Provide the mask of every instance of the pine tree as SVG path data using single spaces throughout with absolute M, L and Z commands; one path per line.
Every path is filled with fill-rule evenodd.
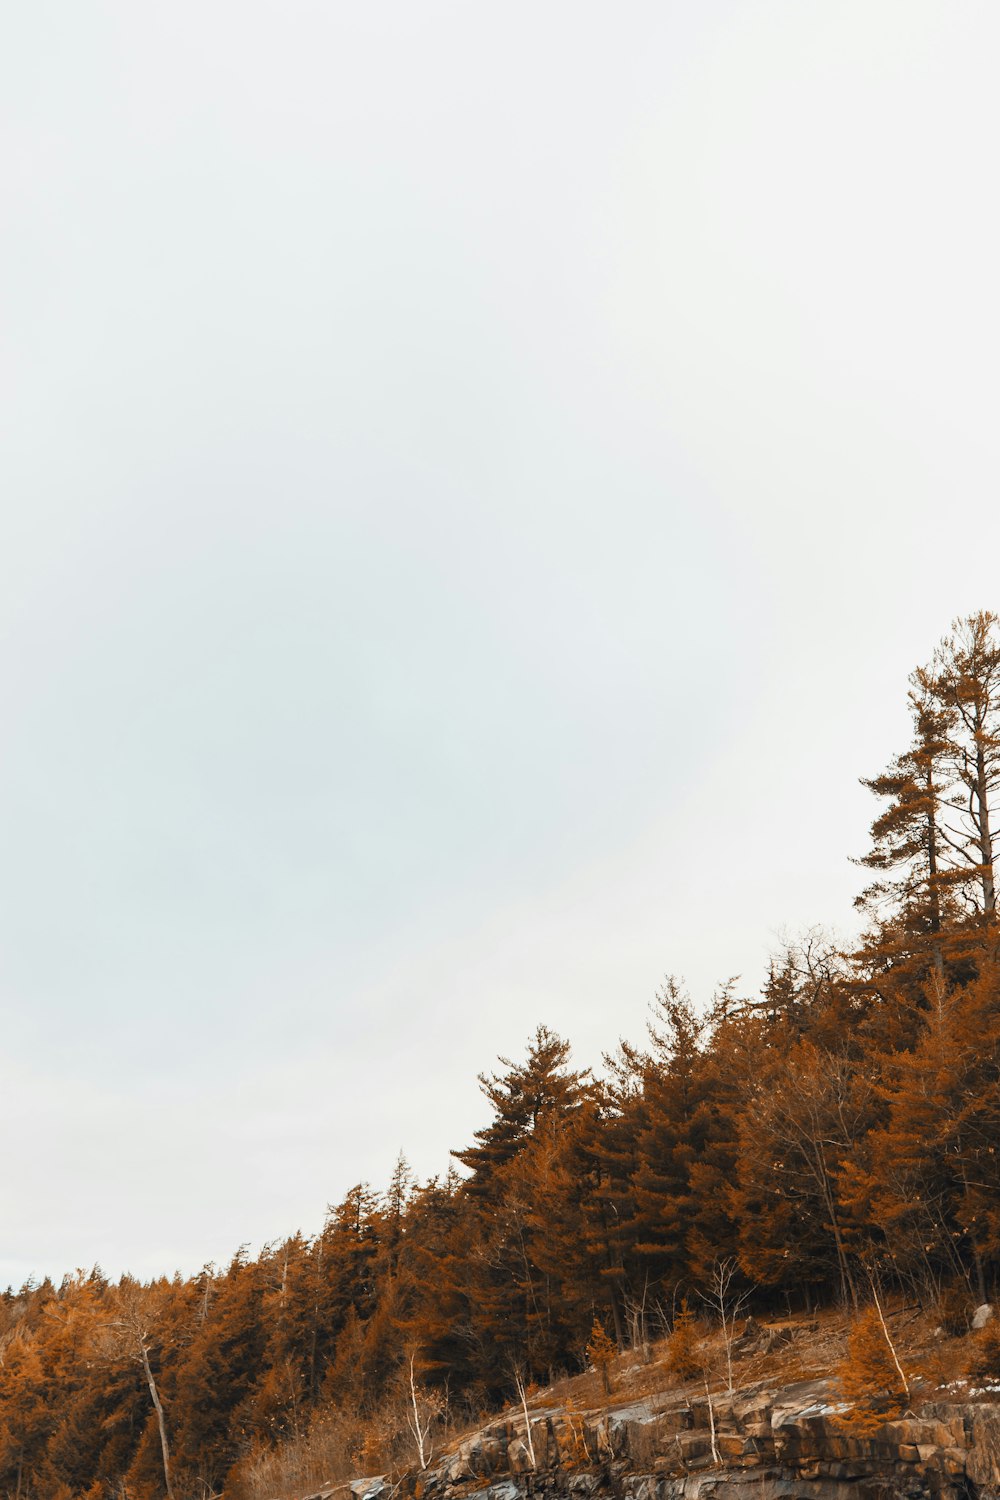
M 495 1173 L 513 1159 L 530 1139 L 541 1118 L 548 1114 L 566 1114 L 577 1107 L 589 1089 L 589 1070 L 577 1071 L 569 1070 L 570 1044 L 541 1024 L 529 1042 L 526 1061 L 519 1065 L 502 1056 L 499 1060 L 509 1070 L 504 1074 L 479 1075 L 479 1084 L 495 1112 L 489 1124 L 473 1134 L 476 1144 L 451 1154 L 472 1172 L 465 1189 L 478 1199 L 492 1197 Z
M 653 1275 L 675 1283 L 687 1276 L 689 1265 L 689 1232 L 692 1220 L 691 1172 L 711 1133 L 712 1117 L 708 1077 L 701 1048 L 706 1028 L 676 980 L 669 977 L 656 997 L 657 1017 L 649 1029 L 652 1048 L 644 1065 L 644 1123 L 637 1145 L 637 1167 L 634 1180 L 635 1204 L 635 1248 L 647 1258 Z
M 975 981 L 955 990 L 938 989 L 912 1048 L 882 1061 L 885 1082 L 880 1091 L 887 1104 L 887 1116 L 868 1136 L 864 1161 L 843 1173 L 842 1188 L 856 1219 L 867 1221 L 890 1252 L 896 1270 L 936 1296 L 945 1281 L 970 1276 L 980 1300 L 986 1300 L 987 1271 L 1000 1264 L 1000 1164 L 996 1147 L 1000 1130 L 1000 976 L 990 963 Z
M 689 1275 L 694 1282 L 703 1285 L 711 1281 L 716 1263 L 738 1255 L 741 1226 L 731 1204 L 739 1154 L 739 1117 L 744 1106 L 757 1087 L 772 1028 L 766 1019 L 748 1000 L 734 1000 L 732 986 L 725 986 L 716 997 L 708 1017 L 709 1040 L 704 1049 L 703 1067 L 706 1075 L 710 1117 L 698 1158 L 692 1164 L 690 1178 L 692 1205 L 687 1243 Z
M 994 860 L 996 838 L 994 805 L 1000 786 L 1000 619 L 990 612 L 984 611 L 954 621 L 951 634 L 941 642 L 929 667 L 917 671 L 914 682 L 947 714 L 946 761 L 953 781 L 944 799 L 952 814 L 939 829 L 958 876 L 965 875 L 965 884 L 984 924 L 991 925 L 996 917 L 996 888 Z
M 695 1314 L 691 1311 L 685 1297 L 676 1316 L 667 1349 L 667 1365 L 682 1380 L 688 1380 L 701 1373 L 700 1345 Z
M 49 1390 L 41 1350 L 33 1338 L 26 1336 L 13 1339 L 6 1347 L 0 1369 L 0 1472 L 7 1494 L 21 1494 L 32 1487 L 32 1480 L 43 1460 L 46 1440 L 53 1424 L 53 1416 L 46 1398 Z
M 406 1206 L 413 1189 L 413 1176 L 403 1150 L 400 1150 L 385 1197 L 382 1234 L 383 1252 L 387 1262 L 388 1274 L 395 1274 L 400 1242 L 404 1231 Z
M 621 1346 L 627 1338 L 635 1345 L 648 1342 L 647 1314 L 650 1271 L 648 1259 L 637 1253 L 635 1182 L 639 1164 L 638 1142 L 646 1123 L 646 1105 L 643 1090 L 644 1060 L 628 1043 L 621 1043 L 618 1052 L 603 1059 L 609 1075 L 602 1082 L 589 1110 L 582 1111 L 579 1145 L 582 1159 L 583 1201 L 582 1247 L 594 1272 L 606 1288 L 616 1338 Z
M 566 1118 L 551 1115 L 541 1120 L 529 1144 L 498 1174 L 499 1196 L 489 1233 L 490 1257 L 495 1270 L 497 1335 L 503 1339 L 516 1327 L 522 1330 L 522 1357 L 534 1374 L 570 1364 L 577 1356 L 595 1300 L 603 1291 L 587 1251 L 584 1226 L 587 1180 L 579 1133 L 585 1122 L 585 1106 Z
M 207 1316 L 199 1320 L 180 1352 L 170 1362 L 170 1390 L 163 1391 L 171 1422 L 171 1453 L 179 1489 L 192 1489 L 204 1481 L 219 1491 L 226 1473 L 247 1441 L 253 1426 L 253 1398 L 265 1345 L 262 1310 L 265 1281 L 264 1268 L 242 1249 L 215 1282 Z M 196 1298 L 188 1297 L 190 1311 Z
M 954 715 L 937 703 L 925 680 L 916 674 L 909 697 L 913 726 L 912 744 L 879 776 L 862 780 L 862 784 L 888 804 L 871 825 L 872 850 L 857 862 L 875 873 L 878 878 L 856 899 L 855 905 L 875 919 L 875 929 L 868 939 L 867 958 L 875 958 L 921 983 L 931 967 L 938 983 L 945 979 L 945 923 L 954 926 L 961 916 L 955 909 L 956 872 L 949 865 L 943 827 L 947 781 L 945 762 Z
M 433 1179 L 414 1194 L 407 1212 L 407 1232 L 402 1242 L 398 1275 L 400 1284 L 398 1322 L 401 1341 L 421 1349 L 425 1375 L 460 1389 L 484 1388 L 487 1353 L 479 1336 L 476 1313 L 487 1269 L 482 1216 L 454 1169 L 443 1181 Z
M 838 1368 L 837 1377 L 842 1397 L 851 1407 L 843 1418 L 844 1424 L 856 1431 L 869 1432 L 904 1409 L 906 1395 L 902 1380 L 876 1308 L 869 1305 L 855 1318 L 849 1336 L 846 1356 Z
M 604 1394 L 611 1394 L 611 1368 L 617 1353 L 616 1346 L 610 1338 L 604 1325 L 599 1318 L 595 1315 L 586 1349 L 587 1361 L 600 1373 Z

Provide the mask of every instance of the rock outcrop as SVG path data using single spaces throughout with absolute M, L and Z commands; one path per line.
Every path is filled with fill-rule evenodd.
M 374 1479 L 351 1485 L 356 1500 L 463 1500 L 480 1494 L 483 1500 L 592 1500 L 825 1500 L 919 1500 L 1000 1500 L 1000 1403 L 917 1401 L 910 1413 L 862 1435 L 850 1430 L 830 1381 L 811 1381 L 779 1389 L 742 1391 L 732 1401 L 718 1397 L 687 1400 L 666 1392 L 621 1406 L 583 1412 L 555 1406 L 533 1410 L 529 1433 L 522 1415 L 510 1413 L 471 1436 L 422 1472 L 411 1472 L 395 1483 Z

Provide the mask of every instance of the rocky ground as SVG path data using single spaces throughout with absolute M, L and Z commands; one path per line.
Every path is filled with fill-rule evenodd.
M 591 1377 L 589 1403 L 578 1403 L 572 1390 L 539 1393 L 526 1413 L 516 1408 L 461 1439 L 422 1470 L 356 1480 L 348 1486 L 327 1487 L 309 1500 L 326 1500 L 349 1489 L 353 1500 L 500 1500 L 577 1497 L 581 1500 L 824 1500 L 888 1500 L 892 1496 L 949 1500 L 1000 1500 L 1000 1395 L 958 1384 L 944 1391 L 927 1377 L 917 1377 L 907 1413 L 864 1433 L 857 1430 L 832 1378 L 744 1381 L 733 1396 L 665 1383 L 656 1389 L 656 1364 L 641 1373 L 642 1394 L 596 1395 L 597 1380 Z M 802 1329 L 760 1329 L 756 1347 L 771 1355 L 803 1335 L 815 1345 L 830 1334 L 811 1323 Z

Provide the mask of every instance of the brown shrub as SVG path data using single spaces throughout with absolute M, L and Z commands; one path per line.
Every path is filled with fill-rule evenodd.
M 942 1290 L 936 1308 L 937 1317 L 940 1325 L 948 1335 L 955 1337 L 963 1335 L 969 1331 L 971 1306 L 967 1288 L 961 1284 L 952 1284 Z
M 968 1353 L 966 1345 L 962 1341 L 952 1338 L 947 1338 L 940 1341 L 924 1353 L 919 1366 L 920 1373 L 933 1387 L 945 1388 L 966 1375 L 968 1366 Z
M 971 1340 L 971 1355 L 968 1367 L 968 1373 L 971 1378 L 981 1380 L 997 1380 L 1000 1376 L 1000 1320 L 994 1315 Z

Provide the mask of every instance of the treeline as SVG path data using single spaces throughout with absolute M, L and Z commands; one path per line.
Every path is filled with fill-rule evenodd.
M 864 865 L 873 881 L 858 899 L 869 925 L 852 953 L 812 933 L 777 955 L 761 992 L 747 998 L 726 984 L 707 1008 L 696 1008 L 673 979 L 661 988 L 643 1044 L 621 1043 L 598 1077 L 572 1068 L 568 1042 L 539 1026 L 523 1057 L 480 1079 L 491 1115 L 446 1179 L 415 1185 L 402 1157 L 385 1192 L 357 1185 L 311 1239 L 300 1235 L 191 1278 L 110 1285 L 98 1271 L 8 1291 L 0 1301 L 0 1492 L 43 1500 L 251 1495 L 273 1449 L 330 1433 L 342 1467 L 373 1472 L 449 1414 L 481 1411 L 509 1396 L 518 1383 L 579 1369 L 597 1317 L 621 1349 L 670 1329 L 677 1311 L 734 1266 L 759 1310 L 864 1303 L 875 1286 L 929 1300 L 987 1301 L 1000 1274 L 1000 972 L 994 858 L 1000 777 L 1000 627 L 990 613 L 963 619 L 909 684 L 913 739 L 869 785 L 880 803 Z

